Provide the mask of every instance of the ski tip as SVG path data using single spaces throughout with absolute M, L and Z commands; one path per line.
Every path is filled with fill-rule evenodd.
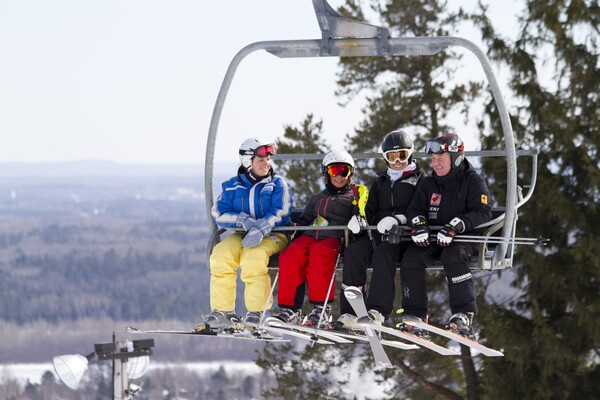
M 395 366 L 389 362 L 386 362 L 378 361 L 376 364 L 377 367 L 379 367 L 387 369 L 391 369 L 395 368 Z
M 126 326 L 126 331 L 128 332 L 139 333 L 140 331 L 140 329 L 134 327 L 128 326 Z
M 350 286 L 344 289 L 344 296 L 349 299 L 354 299 L 362 295 L 362 293 L 360 289 L 356 287 L 352 286 Z

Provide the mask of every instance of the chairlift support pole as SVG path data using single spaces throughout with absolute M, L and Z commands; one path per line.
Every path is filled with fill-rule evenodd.
M 213 111 L 208 134 L 205 161 L 205 195 L 207 218 L 211 227 L 211 233 L 216 232 L 216 226 L 212 220 L 211 209 L 214 202 L 213 185 L 214 157 L 216 138 L 223 107 L 230 87 L 237 69 L 243 59 L 256 51 L 264 50 L 280 58 L 343 57 L 412 56 L 427 56 L 434 55 L 452 46 L 462 47 L 472 52 L 480 63 L 489 83 L 498 110 L 505 141 L 507 168 L 507 188 L 505 213 L 501 236 L 507 241 L 497 245 L 491 265 L 491 269 L 506 268 L 505 261 L 509 239 L 512 237 L 517 215 L 517 163 L 513 132 L 507 109 L 502 96 L 501 91 L 489 61 L 481 49 L 471 41 L 458 37 L 391 37 L 387 29 L 346 18 L 337 13 L 325 0 L 313 0 L 313 4 L 322 34 L 322 39 L 313 40 L 265 41 L 252 43 L 241 49 L 233 58 L 227 70 L 217 97 Z

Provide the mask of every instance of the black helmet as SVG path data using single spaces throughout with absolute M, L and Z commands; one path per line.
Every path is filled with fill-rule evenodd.
M 453 169 L 459 167 L 464 158 L 464 143 L 458 135 L 454 133 L 448 133 L 426 142 L 426 147 L 425 152 L 428 154 L 441 154 L 445 152 L 449 153 L 451 157 L 451 168 Z
M 401 130 L 394 130 L 396 131 L 389 132 L 384 138 L 381 145 L 381 148 L 384 159 L 389 163 L 390 161 L 385 153 L 392 151 L 396 151 L 405 150 L 407 155 L 400 160 L 403 161 L 408 160 L 410 164 L 412 160 L 412 155 L 414 148 L 413 141 L 409 135 L 405 132 Z

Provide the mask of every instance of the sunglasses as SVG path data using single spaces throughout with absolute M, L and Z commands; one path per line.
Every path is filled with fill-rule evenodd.
M 350 166 L 343 164 L 332 164 L 327 166 L 327 172 L 329 176 L 334 177 L 339 175 L 345 178 L 349 177 L 352 172 Z
M 397 150 L 394 150 L 388 151 L 383 154 L 386 161 L 391 164 L 395 163 L 397 161 L 403 162 L 407 161 L 410 157 L 412 153 L 412 151 L 408 149 L 401 149 Z
M 464 150 L 464 145 L 462 144 L 459 146 L 453 145 L 449 145 L 444 143 L 440 143 L 434 140 L 428 140 L 426 143 L 425 153 L 429 154 L 441 154 L 445 152 L 459 152 Z
M 268 145 L 264 145 L 260 146 L 253 150 L 240 150 L 240 155 L 249 155 L 261 157 L 267 157 L 267 156 L 276 154 L 276 149 L 275 144 L 266 144 Z

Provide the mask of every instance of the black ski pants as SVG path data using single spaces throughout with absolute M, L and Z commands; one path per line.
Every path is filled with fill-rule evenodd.
M 374 236 L 376 244 L 375 248 L 367 235 L 363 235 L 350 244 L 346 249 L 344 255 L 343 278 L 340 298 L 341 314 L 347 313 L 355 314 L 343 293 L 343 289 L 348 286 L 356 286 L 366 292 L 367 269 L 370 264 L 373 269 L 366 301 L 367 310 L 375 309 L 386 317 L 393 311 L 395 292 L 395 282 L 396 266 L 409 243 L 393 244 L 381 241 L 381 236 L 375 232 Z
M 426 267 L 434 262 L 438 257 L 441 259 L 448 283 L 449 301 L 452 314 L 462 312 L 462 313 L 471 312 L 477 313 L 476 296 L 476 288 L 469 267 L 468 262 L 477 251 L 477 245 L 470 243 L 458 243 L 454 242 L 450 246 L 443 248 L 434 243 L 424 248 L 411 244 L 405 252 L 402 261 L 401 269 L 402 301 L 402 307 L 405 313 L 422 318 L 426 318 L 428 311 L 428 301 L 426 283 Z

